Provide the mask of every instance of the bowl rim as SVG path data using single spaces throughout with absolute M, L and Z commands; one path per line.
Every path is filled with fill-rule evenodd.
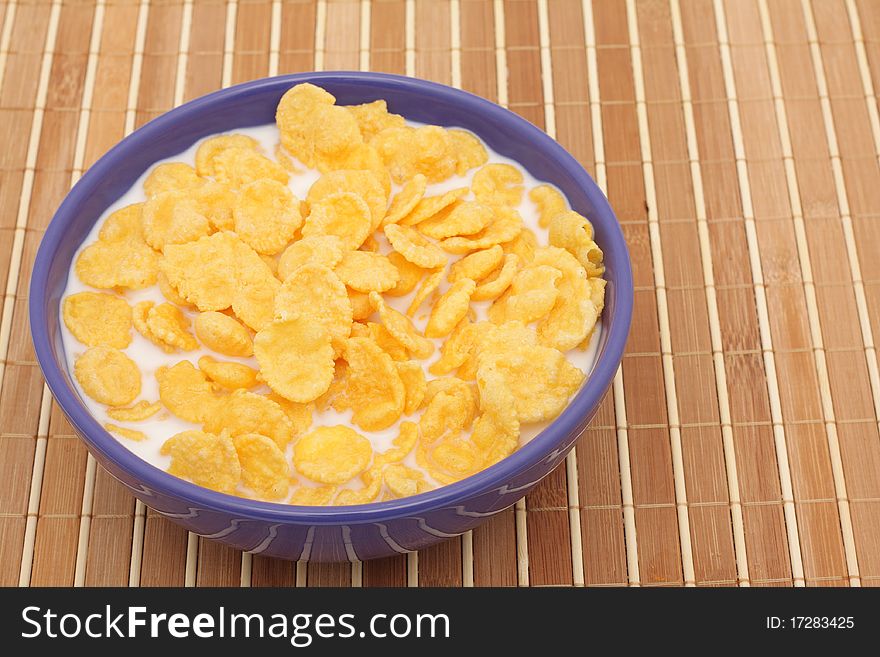
M 634 291 L 630 258 L 622 230 L 602 191 L 581 164 L 550 136 L 524 118 L 488 100 L 465 91 L 434 82 L 392 74 L 350 71 L 296 73 L 258 79 L 222 89 L 188 102 L 153 119 L 117 143 L 89 168 L 60 204 L 44 234 L 34 262 L 29 293 L 29 317 L 36 356 L 53 397 L 84 441 L 149 491 L 158 491 L 199 509 L 236 514 L 250 520 L 324 526 L 387 521 L 399 517 L 412 517 L 434 509 L 456 507 L 473 495 L 504 489 L 506 484 L 550 454 L 571 434 L 586 415 L 597 408 L 612 382 L 623 355 L 632 317 Z M 322 81 L 361 83 L 445 98 L 507 126 L 536 148 L 547 152 L 584 190 L 596 214 L 609 231 L 601 248 L 619 263 L 615 278 L 615 314 L 608 337 L 586 382 L 558 417 L 526 444 L 497 463 L 458 482 L 402 499 L 345 506 L 301 506 L 239 497 L 207 489 L 170 474 L 137 456 L 106 431 L 86 408 L 54 359 L 48 328 L 49 315 L 45 302 L 51 261 L 79 205 L 99 185 L 118 157 L 172 128 L 180 119 L 200 114 L 220 102 L 266 87 L 284 87 L 308 81 L 320 85 Z

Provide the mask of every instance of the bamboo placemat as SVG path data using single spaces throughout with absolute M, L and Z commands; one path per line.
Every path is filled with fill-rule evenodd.
M 880 333 L 880 130 L 876 92 L 880 81 L 880 2 L 865 0 L 9 0 L 0 4 L 0 277 L 4 293 L 0 332 L 0 585 L 480 586 L 485 585 L 877 585 L 880 580 L 880 376 L 873 334 Z M 43 231 L 65 193 L 87 167 L 126 133 L 179 103 L 226 85 L 282 72 L 355 68 L 403 73 L 462 87 L 509 107 L 547 131 L 579 158 L 610 197 L 630 244 L 636 285 L 634 323 L 624 363 L 600 412 L 567 461 L 532 494 L 476 531 L 417 554 L 353 565 L 292 563 L 242 554 L 184 531 L 135 501 L 91 459 L 52 400 L 36 365 L 27 327 L 26 295 L 32 261 Z

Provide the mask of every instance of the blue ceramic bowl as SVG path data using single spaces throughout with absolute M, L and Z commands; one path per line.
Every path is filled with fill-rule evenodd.
M 633 302 L 633 285 L 627 248 L 617 221 L 601 191 L 578 162 L 546 134 L 522 118 L 482 98 L 442 85 L 399 76 L 371 73 L 331 72 L 290 75 L 244 83 L 197 99 L 155 119 L 116 145 L 83 176 L 61 205 L 46 232 L 35 261 L 30 292 L 30 320 L 37 357 L 55 399 L 98 462 L 147 505 L 191 531 L 242 550 L 281 558 L 332 561 L 378 558 L 419 549 L 467 531 L 520 499 L 563 460 L 595 413 L 619 365 L 630 325 Z M 535 178 L 553 183 L 565 193 L 573 208 L 593 221 L 596 241 L 605 252 L 607 287 L 598 359 L 590 378 L 563 413 L 547 429 L 514 454 L 486 470 L 453 485 L 401 500 L 346 507 L 304 507 L 242 499 L 205 489 L 171 475 L 141 460 L 102 428 L 89 413 L 73 387 L 62 344 L 59 305 L 75 251 L 101 214 L 155 162 L 183 151 L 207 135 L 273 122 L 276 105 L 285 91 L 299 82 L 315 82 L 336 96 L 339 104 L 356 104 L 386 98 L 390 110 L 415 121 L 470 129 L 498 152 L 520 162 Z

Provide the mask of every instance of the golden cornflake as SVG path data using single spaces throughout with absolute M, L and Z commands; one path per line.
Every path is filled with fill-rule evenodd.
M 233 207 L 234 230 L 242 240 L 260 254 L 273 255 L 283 250 L 302 224 L 298 201 L 286 185 L 271 179 L 260 179 L 243 186 Z
M 587 276 L 591 278 L 601 275 L 604 271 L 603 260 L 603 253 L 593 240 L 593 227 L 582 215 L 572 211 L 565 211 L 557 214 L 552 218 L 549 224 L 549 241 L 551 245 L 563 248 L 574 255 L 587 272 Z
M 308 264 L 300 267 L 287 277 L 275 299 L 274 317 L 281 319 L 298 316 L 327 333 L 332 341 L 338 345 L 350 335 L 352 320 L 352 305 L 345 286 L 340 280 L 336 273 L 321 265 L 315 264 Z
M 415 175 L 421 173 L 431 182 L 439 182 L 445 180 L 455 173 L 456 163 L 451 146 L 451 141 L 446 130 L 437 126 L 424 126 L 417 128 L 403 126 L 385 128 L 371 139 L 370 144 L 376 148 L 394 181 L 401 184 Z
M 216 176 L 214 162 L 215 158 L 224 151 L 231 148 L 249 149 L 255 151 L 259 151 L 259 146 L 256 140 L 248 136 L 239 134 L 226 134 L 207 139 L 200 144 L 196 152 L 196 170 L 200 176 Z
M 468 170 L 484 165 L 488 160 L 488 153 L 478 137 L 472 133 L 461 129 L 449 129 L 447 133 L 451 143 L 451 147 L 455 154 L 456 162 L 456 174 L 461 176 L 466 174 Z
M 436 376 L 448 374 L 457 368 L 461 368 L 471 359 L 475 356 L 477 348 L 486 332 L 492 329 L 492 325 L 487 322 L 472 323 L 465 318 L 455 328 L 443 344 L 441 350 L 441 357 L 429 367 L 429 371 Z M 458 373 L 459 378 L 466 379 L 473 378 L 463 373 L 460 369 Z
M 474 292 L 471 296 L 471 300 L 476 301 L 481 301 L 494 299 L 501 295 L 511 284 L 518 269 L 518 257 L 514 254 L 509 254 L 504 256 L 504 260 L 502 266 L 480 281 Z
M 188 361 L 181 361 L 171 367 L 160 367 L 156 372 L 156 378 L 158 382 L 160 402 L 172 413 L 183 420 L 199 424 L 208 420 L 222 404 L 219 403 L 220 399 L 207 379 L 204 373 L 197 369 Z
M 464 201 L 448 207 L 433 217 L 418 224 L 418 230 L 425 235 L 434 239 L 441 240 L 451 237 L 472 235 L 481 231 L 486 228 L 493 222 L 495 214 L 491 207 L 476 202 Z
M 249 433 L 236 436 L 232 439 L 240 463 L 242 484 L 255 492 L 261 498 L 272 500 L 279 500 L 287 495 L 290 483 L 290 469 L 284 453 L 272 439 L 258 433 Z
M 422 472 L 401 464 L 390 464 L 384 471 L 384 480 L 390 491 L 397 497 L 405 497 L 424 492 L 431 489 Z
M 444 273 L 443 269 L 438 269 L 425 278 L 412 300 L 406 314 L 410 317 L 414 316 L 423 303 L 438 289 L 442 281 Z
M 237 288 L 236 274 L 239 239 L 231 232 L 220 232 L 187 244 L 170 245 L 164 250 L 160 267 L 170 283 L 182 297 L 202 311 L 223 310 L 230 307 Z
M 325 327 L 318 325 L 307 315 L 290 314 L 286 319 L 275 320 L 257 334 L 254 340 L 254 352 L 265 381 L 274 392 L 289 400 L 303 403 L 313 401 L 328 389 L 334 374 L 334 354 L 330 335 Z
M 420 281 L 426 270 L 410 262 L 399 253 L 393 250 L 386 256 L 393 266 L 397 269 L 399 277 L 397 282 L 393 288 L 385 291 L 385 295 L 396 297 L 404 296 L 412 291 Z
M 399 252 L 405 259 L 422 268 L 431 269 L 443 266 L 446 262 L 446 257 L 442 250 L 420 234 L 412 227 L 391 224 L 384 227 L 385 234 L 395 251 Z
M 81 292 L 65 297 L 62 306 L 62 314 L 65 325 L 77 340 L 88 346 L 102 345 L 119 349 L 123 349 L 129 345 L 131 340 L 132 310 L 125 300 L 112 294 L 89 292 Z
M 268 398 L 280 405 L 292 423 L 294 436 L 300 435 L 306 432 L 311 426 L 315 407 L 315 403 L 299 403 L 288 400 L 273 392 L 267 395 Z
M 480 362 L 477 372 L 477 381 L 481 396 L 491 393 L 489 382 L 493 380 L 505 386 L 513 394 L 517 417 L 520 422 L 539 422 L 554 418 L 565 408 L 571 395 L 579 388 L 584 378 L 583 372 L 570 363 L 561 352 L 553 348 L 531 345 L 512 349 L 483 351 L 480 355 Z
M 371 220 L 371 232 L 379 227 L 384 217 L 387 204 L 387 196 L 382 186 L 373 173 L 365 170 L 339 170 L 326 173 L 313 184 L 309 190 L 306 200 L 310 206 L 331 195 L 341 193 L 353 193 L 361 197 L 366 203 L 370 210 Z
M 181 244 L 194 241 L 209 234 L 211 227 L 210 222 L 200 211 L 199 203 L 188 195 L 185 190 L 174 190 L 156 194 L 143 205 L 143 231 L 146 242 L 155 249 L 161 251 L 167 244 Z
M 142 204 L 134 204 L 116 211 L 107 218 L 99 233 L 99 239 L 86 247 L 77 258 L 75 265 L 76 274 L 83 283 L 98 288 L 119 288 L 142 289 L 155 284 L 158 271 L 159 256 L 145 241 L 143 235 Z
M 309 487 L 303 486 L 296 489 L 291 496 L 290 500 L 290 504 L 294 505 L 313 506 L 323 506 L 328 505 L 332 502 L 338 491 L 338 487 L 334 486 Z
M 423 368 L 419 362 L 415 360 L 395 362 L 397 369 L 405 388 L 405 403 L 403 413 L 406 415 L 411 415 L 420 409 L 426 393 L 426 380 Z
M 213 413 L 204 420 L 205 430 L 214 433 L 227 430 L 232 437 L 249 433 L 255 433 L 270 437 L 282 451 L 292 439 L 294 428 L 290 419 L 279 404 L 266 396 L 241 389 L 237 389 L 232 394 L 223 398 L 223 403 L 219 404 Z
M 408 216 L 421 201 L 425 193 L 427 184 L 427 180 L 425 176 L 421 174 L 417 174 L 405 183 L 400 191 L 393 197 L 383 220 L 384 224 L 392 224 L 399 223 L 403 218 Z
M 419 421 L 420 432 L 422 441 L 429 444 L 456 437 L 463 431 L 467 430 L 473 421 L 476 405 L 474 395 L 470 387 L 462 381 L 451 379 L 457 381 L 456 385 L 451 385 L 427 398 L 427 406 Z
M 206 347 L 224 355 L 238 357 L 247 357 L 253 355 L 253 342 L 249 332 L 244 326 L 232 317 L 216 311 L 208 311 L 198 314 L 194 321 L 195 334 Z
M 348 488 L 340 490 L 333 503 L 340 506 L 349 505 L 366 504 L 373 501 L 378 497 L 383 481 L 381 472 L 374 473 L 372 468 L 362 474 L 361 479 L 368 483 L 363 487 L 359 489 L 350 489 Z
M 474 281 L 467 279 L 459 279 L 437 300 L 431 312 L 425 331 L 426 337 L 440 337 L 448 335 L 455 327 L 468 314 L 470 298 L 476 287 Z
M 140 442 L 147 439 L 147 435 L 142 431 L 119 426 L 111 423 L 104 424 L 104 429 L 109 432 L 116 434 L 125 438 L 136 442 Z
M 419 437 L 419 429 L 416 423 L 409 421 L 404 421 L 400 423 L 398 437 L 392 441 L 393 447 L 382 453 L 378 453 L 374 455 L 373 469 L 379 467 L 385 464 L 398 462 L 403 460 L 407 455 L 411 453 L 417 442 Z
M 481 231 L 472 235 L 450 237 L 440 242 L 440 247 L 449 253 L 462 254 L 504 243 L 514 239 L 522 229 L 522 218 L 515 209 L 504 207 L 495 207 L 494 212 L 494 221 Z
M 335 268 L 335 272 L 346 286 L 358 291 L 367 293 L 375 291 L 382 292 L 393 288 L 399 280 L 399 271 L 386 256 L 380 254 L 364 251 L 347 251 L 341 261 Z
M 260 179 L 271 179 L 285 185 L 289 182 L 289 175 L 284 167 L 251 148 L 230 147 L 223 150 L 214 157 L 213 164 L 216 181 L 234 190 L 238 190 L 248 184 Z
M 484 166 L 474 174 L 472 182 L 472 190 L 474 195 L 479 202 L 492 206 L 502 206 L 515 207 L 519 205 L 522 199 L 523 191 L 523 173 L 517 168 L 508 164 L 491 163 Z
M 198 362 L 199 369 L 206 374 L 209 379 L 224 388 L 232 390 L 242 388 L 246 389 L 254 387 L 258 382 L 258 371 L 242 363 L 226 361 L 219 361 L 209 356 L 201 356 Z
M 343 242 L 340 238 L 334 235 L 314 235 L 309 237 L 305 237 L 292 243 L 282 254 L 278 263 L 278 277 L 283 281 L 295 270 L 302 265 L 311 264 L 321 265 L 332 270 L 342 259 L 344 251 Z
M 303 237 L 319 235 L 334 235 L 342 241 L 344 249 L 349 250 L 357 249 L 364 242 L 371 232 L 371 213 L 369 207 L 362 197 L 349 191 L 329 195 L 320 199 L 310 206 L 310 211 L 302 229 Z
M 237 278 L 231 306 L 237 318 L 254 331 L 259 331 L 274 318 L 275 299 L 282 286 L 266 263 L 249 247 L 240 242 L 237 252 L 236 274 Z
M 513 254 L 517 255 L 520 264 L 524 266 L 530 264 L 534 257 L 536 249 L 538 244 L 537 237 L 533 231 L 528 228 L 524 227 L 516 237 L 509 241 L 502 244 L 502 248 L 505 254 Z
M 184 431 L 173 436 L 162 445 L 160 453 L 171 456 L 171 464 L 168 469 L 169 473 L 189 480 L 198 485 L 225 493 L 234 492 L 241 478 L 241 468 L 233 442 L 225 432 L 219 435 L 198 431 Z
M 347 288 L 349 299 L 352 306 L 352 316 L 354 320 L 364 320 L 370 317 L 373 313 L 373 308 L 369 298 L 368 294 Z
M 194 307 L 188 301 L 181 296 L 176 289 L 170 282 L 164 272 L 160 271 L 158 273 L 156 282 L 160 292 L 168 301 L 178 306 L 191 309 Z
M 83 354 L 77 358 L 74 367 L 74 375 L 85 393 L 97 402 L 111 406 L 124 406 L 134 401 L 141 392 L 141 373 L 134 361 L 117 349 L 105 346 L 96 346 L 90 348 Z
M 440 195 L 421 198 L 411 211 L 398 222 L 386 222 L 389 223 L 398 223 L 403 226 L 413 226 L 433 217 L 445 209 L 451 206 L 468 193 L 468 187 L 463 187 L 451 190 Z
M 391 335 L 415 357 L 419 359 L 427 359 L 434 351 L 434 345 L 432 341 L 422 336 L 412 324 L 409 318 L 387 305 L 380 294 L 373 292 L 369 296 L 374 308 L 378 311 L 381 321 Z
M 483 279 L 501 265 L 504 255 L 503 249 L 499 245 L 495 245 L 490 248 L 474 252 L 464 257 L 452 264 L 447 278 L 451 284 L 464 277 L 476 281 Z
M 555 268 L 547 265 L 538 265 L 521 270 L 514 278 L 509 289 L 493 304 L 488 313 L 489 319 L 493 322 L 500 324 L 513 319 L 519 320 L 526 324 L 536 321 L 549 313 L 559 299 L 559 291 L 555 285 L 562 276 L 562 272 Z M 566 305 L 572 300 L 565 300 Z
M 198 348 L 198 343 L 195 338 L 190 332 L 190 321 L 179 308 L 169 303 L 155 305 L 151 302 L 141 302 L 135 305 L 135 325 L 139 332 L 169 353 L 179 349 L 185 351 L 190 351 Z
M 151 197 L 163 192 L 178 190 L 193 190 L 203 185 L 207 182 L 197 174 L 195 169 L 189 165 L 178 162 L 171 162 L 157 165 L 147 177 L 144 182 L 144 191 L 147 196 Z
M 402 116 L 388 112 L 386 100 L 379 100 L 358 105 L 347 106 L 346 108 L 355 117 L 364 140 L 368 141 L 378 133 L 387 128 L 405 126 L 405 120 Z
M 132 406 L 128 407 L 123 407 L 109 408 L 107 411 L 108 416 L 115 420 L 122 422 L 132 422 L 143 421 L 153 416 L 161 409 L 161 405 L 158 401 L 151 403 L 145 400 L 141 400 Z
M 277 108 L 276 119 L 284 147 L 307 166 L 312 167 L 328 161 L 339 160 L 363 141 L 358 123 L 354 115 L 346 108 L 334 106 L 335 98 L 324 90 L 308 83 L 297 85 L 284 94 Z
M 337 485 L 347 482 L 365 470 L 369 463 L 373 452 L 370 440 L 348 427 L 340 425 L 320 427 L 302 437 L 294 446 L 293 462 L 298 471 L 308 478 L 319 483 Z
M 397 421 L 404 409 L 406 395 L 404 386 L 393 360 L 371 340 L 367 338 L 351 338 L 346 343 L 343 355 L 349 366 L 348 384 L 347 389 L 343 392 L 345 404 L 354 410 L 352 422 L 365 431 L 375 431 L 387 428 Z
M 539 226 L 546 229 L 555 215 L 568 210 L 566 201 L 558 189 L 550 185 L 544 184 L 536 187 L 529 191 L 529 199 L 537 206 L 539 213 Z
M 364 334 L 351 337 L 367 337 L 371 339 L 385 352 L 395 361 L 404 361 L 409 359 L 410 355 L 406 347 L 392 335 L 385 325 L 373 322 L 367 322 L 364 326 Z

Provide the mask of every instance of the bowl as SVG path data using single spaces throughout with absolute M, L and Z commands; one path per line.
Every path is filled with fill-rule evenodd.
M 621 229 L 603 194 L 580 164 L 548 135 L 516 114 L 477 96 L 436 83 L 380 73 L 326 72 L 287 75 L 244 83 L 198 98 L 153 120 L 117 144 L 88 170 L 61 204 L 44 235 L 34 265 L 29 298 L 30 322 L 37 358 L 54 398 L 98 463 L 146 505 L 190 531 L 241 550 L 279 558 L 321 561 L 367 560 L 416 550 L 468 531 L 522 498 L 564 459 L 597 410 L 621 361 L 632 313 L 633 286 L 629 256 Z M 205 136 L 274 121 L 275 108 L 284 91 L 301 82 L 312 82 L 336 96 L 338 104 L 357 104 L 385 98 L 390 110 L 414 121 L 467 128 L 481 137 L 492 149 L 521 163 L 535 178 L 553 183 L 565 193 L 573 209 L 590 218 L 605 256 L 607 289 L 596 362 L 590 377 L 560 416 L 537 436 L 506 459 L 460 482 L 404 499 L 356 506 L 307 507 L 257 501 L 219 493 L 178 478 L 138 458 L 92 418 L 73 386 L 62 345 L 59 307 L 74 253 L 99 217 L 156 161 L 175 155 Z

